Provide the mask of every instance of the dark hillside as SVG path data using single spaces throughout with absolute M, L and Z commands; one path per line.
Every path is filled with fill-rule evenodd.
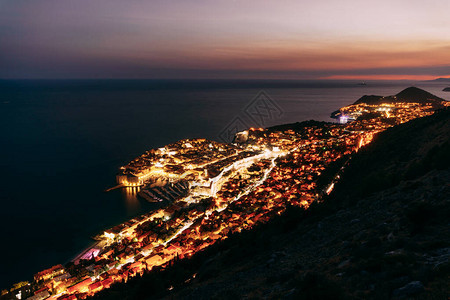
M 371 104 L 391 103 L 402 102 L 415 102 L 423 104 L 428 103 L 432 103 L 439 106 L 440 102 L 445 100 L 434 95 L 426 91 L 419 88 L 413 87 L 409 87 L 395 95 L 386 97 L 381 96 L 369 95 L 371 96 L 366 95 L 357 100 L 354 104 L 358 104 L 362 103 Z
M 415 102 L 424 103 L 431 100 L 444 101 L 446 101 L 445 100 L 434 95 L 426 91 L 419 88 L 414 87 L 410 87 L 405 89 L 396 95 L 397 100 L 399 100 L 403 102 Z
M 267 128 L 269 132 L 279 131 L 292 130 L 295 132 L 301 132 L 307 127 L 313 127 L 311 126 L 320 127 L 326 127 L 326 125 L 330 124 L 330 123 L 322 121 L 308 120 L 309 121 L 297 122 L 295 123 L 278 125 Z
M 450 165 L 450 124 L 449 119 L 450 111 L 447 109 L 427 118 L 421 118 L 413 120 L 404 125 L 390 128 L 375 138 L 374 142 L 354 157 L 353 161 L 346 172 L 346 176 L 336 188 L 334 196 L 338 198 L 355 198 L 368 195 L 373 192 L 394 186 L 405 180 L 414 179 L 433 169 L 448 169 Z
M 385 99 L 386 98 L 382 96 L 372 95 L 365 95 L 363 96 L 355 102 L 353 103 L 356 104 L 364 103 L 369 104 L 378 104 L 383 102 L 383 100 L 387 102 L 393 100 L 392 98 L 388 97 Z

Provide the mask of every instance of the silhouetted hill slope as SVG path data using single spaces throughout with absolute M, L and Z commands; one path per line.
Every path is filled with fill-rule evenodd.
M 329 122 L 311 120 L 305 121 L 287 124 L 278 125 L 266 128 L 270 132 L 279 131 L 292 130 L 296 132 L 300 132 L 306 128 L 307 127 L 313 127 L 311 126 L 319 127 L 323 127 L 330 123 Z
M 404 180 L 412 179 L 432 169 L 444 169 L 450 167 L 450 148 L 449 141 L 450 135 L 449 108 L 436 113 L 430 117 L 415 119 L 404 125 L 392 127 L 374 138 L 374 142 L 368 145 L 364 150 L 354 157 L 351 164 L 346 171 L 347 175 L 341 182 L 335 191 L 340 191 L 334 196 L 360 197 L 379 190 L 393 186 Z
M 377 104 L 384 100 L 385 101 L 389 101 L 394 100 L 386 96 L 386 99 L 384 99 L 385 97 L 384 96 L 372 95 L 365 95 L 361 97 L 361 98 L 354 102 L 354 104 L 366 103 L 367 104 Z
M 420 102 L 418 103 L 424 102 L 431 101 L 429 100 L 445 101 L 445 100 L 434 95 L 426 91 L 416 87 L 410 87 L 405 89 L 396 95 L 397 101 L 406 102 Z
M 157 298 L 180 299 L 239 299 L 243 298 L 296 299 L 399 299 L 413 297 L 417 299 L 447 299 L 450 291 L 450 175 L 449 164 L 450 110 L 445 110 L 429 117 L 418 119 L 392 128 L 380 134 L 368 147 L 363 149 L 354 156 L 332 194 L 321 203 L 315 203 L 306 211 L 292 207 L 281 216 L 250 231 L 235 235 L 207 249 L 190 260 L 179 262 L 163 271 L 150 273 L 142 278 L 133 280 L 124 285 L 117 285 L 99 295 L 96 299 L 150 299 Z
M 450 92 L 450 87 L 447 87 L 442 90 L 445 91 Z
M 366 95 L 357 100 L 354 104 L 358 104 L 362 103 L 371 104 L 390 103 L 405 102 L 431 103 L 438 104 L 442 101 L 446 101 L 445 100 L 434 95 L 426 91 L 419 88 L 414 87 L 410 87 L 405 89 L 397 94 L 393 96 L 387 96 L 387 97 L 372 95 Z

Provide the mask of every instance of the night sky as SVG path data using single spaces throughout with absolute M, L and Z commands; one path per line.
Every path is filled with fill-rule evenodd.
M 450 0 L 386 0 L 370 1 L 338 0 L 297 1 L 291 0 L 162 0 L 76 0 L 0 0 L 0 78 L 254 78 L 297 79 L 430 79 L 450 76 Z

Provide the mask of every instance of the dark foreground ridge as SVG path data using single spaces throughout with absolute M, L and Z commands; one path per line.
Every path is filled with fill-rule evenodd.
M 322 203 L 315 203 L 307 210 L 291 207 L 281 216 L 252 230 L 240 233 L 210 247 L 188 260 L 177 261 L 165 270 L 157 270 L 143 276 L 130 279 L 126 284 L 117 284 L 97 295 L 94 299 L 150 299 L 157 298 L 180 299 L 239 299 L 244 298 L 293 299 L 448 299 L 450 288 L 450 169 L 450 111 L 446 109 L 428 117 L 417 119 L 389 129 L 378 135 L 372 143 L 354 156 L 335 189 Z

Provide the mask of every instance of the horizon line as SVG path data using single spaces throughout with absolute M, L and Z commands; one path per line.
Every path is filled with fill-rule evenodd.
M 423 78 L 410 78 L 404 77 L 396 78 L 382 77 L 376 76 L 370 77 L 348 76 L 328 76 L 330 77 L 314 78 L 306 78 L 296 79 L 288 78 L 284 79 L 276 78 L 171 78 L 167 77 L 155 78 L 150 77 L 148 78 L 139 78 L 123 77 L 119 78 L 107 77 L 101 77 L 97 78 L 93 77 L 84 77 L 62 78 L 28 78 L 24 77 L 10 78 L 0 78 L 1 81 L 30 80 L 68 80 L 131 80 L 135 81 L 144 80 L 156 80 L 179 81 L 292 81 L 356 81 L 425 81 L 432 81 L 440 79 L 446 79 L 450 80 L 450 77 L 441 77 L 417 76 Z

